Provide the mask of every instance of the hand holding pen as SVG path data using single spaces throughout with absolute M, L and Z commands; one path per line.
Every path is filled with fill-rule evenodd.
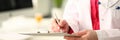
M 52 31 L 55 32 L 60 32 L 64 33 L 68 32 L 69 27 L 68 23 L 64 20 L 62 19 L 58 19 L 57 15 L 55 20 L 54 18 L 52 21 Z
M 56 23 L 59 25 L 59 27 L 58 28 L 61 33 L 63 33 L 62 29 L 61 28 L 63 27 L 60 27 L 60 19 L 59 20 L 56 14 L 55 15 L 56 20 L 55 18 Z

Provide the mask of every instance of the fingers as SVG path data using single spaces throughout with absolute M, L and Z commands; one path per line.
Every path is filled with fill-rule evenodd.
M 85 36 L 87 32 L 87 30 L 83 30 L 76 33 L 71 34 L 73 35 L 77 35 L 75 36 L 65 36 L 64 38 L 68 40 L 79 40 L 83 39 L 83 36 Z M 76 38 L 76 36 L 77 36 L 77 37 Z
M 78 33 L 74 33 L 70 35 L 77 35 L 75 36 L 64 36 L 64 39 L 71 40 L 75 40 L 80 39 L 80 36 L 78 36 Z
M 55 32 L 60 32 L 60 29 L 58 24 L 57 24 L 55 19 L 53 19 L 52 22 L 52 31 Z
M 52 22 L 52 24 L 58 27 L 58 26 L 62 28 L 63 27 L 68 23 L 64 20 L 63 19 L 59 19 L 61 20 L 57 19 L 53 19 Z M 58 20 L 59 20 L 59 22 L 58 24 L 56 20 Z
M 63 28 L 61 28 L 65 34 L 66 33 L 67 33 L 69 29 L 69 25 L 66 24 Z
M 69 36 L 64 36 L 64 39 L 69 40 L 80 40 L 82 38 L 78 37 L 73 37 L 71 36 L 67 37 Z
M 61 19 L 59 23 L 60 27 L 64 27 L 67 23 L 65 20 Z
M 59 25 L 62 30 L 64 33 L 68 32 L 69 26 L 65 20 L 61 19 Z
M 59 24 L 56 20 L 56 19 L 53 19 L 52 22 L 52 31 L 55 32 L 60 32 L 61 28 L 64 33 L 68 31 L 69 26 L 66 21 L 61 19 L 61 20 L 57 19 L 58 20 L 59 20 Z
M 75 38 L 73 37 L 69 37 L 65 36 L 64 39 L 69 40 L 75 40 Z
M 66 26 L 66 21 L 61 19 L 59 23 L 55 20 L 57 19 L 52 19 L 52 29 L 55 33 L 57 30 L 59 33 L 60 29 L 65 30 L 65 29 L 67 25 Z M 59 20 L 58 18 L 57 20 Z

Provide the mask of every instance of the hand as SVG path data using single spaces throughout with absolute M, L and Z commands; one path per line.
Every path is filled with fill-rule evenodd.
M 61 29 L 64 33 L 68 32 L 69 26 L 65 20 L 60 19 L 60 22 L 58 23 L 57 24 L 56 19 L 53 19 L 52 22 L 52 31 L 55 32 L 60 32 Z
M 69 37 L 65 36 L 65 39 L 68 40 L 98 40 L 96 32 L 92 30 L 82 30 L 84 31 L 80 31 L 76 33 L 73 33 L 73 35 L 76 35 L 81 37 Z

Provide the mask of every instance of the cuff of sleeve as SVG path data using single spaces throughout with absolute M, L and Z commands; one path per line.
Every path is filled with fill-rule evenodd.
M 108 37 L 107 33 L 103 30 L 96 30 L 97 36 L 98 36 L 98 40 L 106 40 L 104 39 Z
M 69 27 L 68 34 L 72 34 L 73 32 L 74 31 L 70 28 L 72 27 Z

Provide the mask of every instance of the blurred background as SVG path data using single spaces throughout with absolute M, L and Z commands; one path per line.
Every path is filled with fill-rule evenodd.
M 54 13 L 56 13 L 58 17 L 60 17 L 61 19 L 64 7 L 65 4 L 67 0 L 0 0 L 0 25 L 1 23 L 2 22 L 9 19 L 9 18 L 22 15 L 29 17 L 34 17 L 35 12 L 36 13 L 39 13 L 43 15 L 44 18 L 50 18 L 54 16 Z
M 51 18 L 56 18 L 55 16 L 59 17 L 57 18 L 62 18 L 63 13 L 65 5 L 66 5 L 67 0 L 0 0 L 0 34 L 3 33 L 12 33 L 10 32 L 15 33 L 31 32 L 29 33 L 33 32 L 37 32 L 38 27 L 39 25 L 41 29 L 44 30 L 50 30 L 51 22 Z M 38 18 L 40 17 L 40 19 L 35 19 L 36 18 L 36 14 L 38 14 Z M 35 21 L 38 20 L 41 22 L 39 24 Z M 0 37 L 1 39 L 1 35 Z

